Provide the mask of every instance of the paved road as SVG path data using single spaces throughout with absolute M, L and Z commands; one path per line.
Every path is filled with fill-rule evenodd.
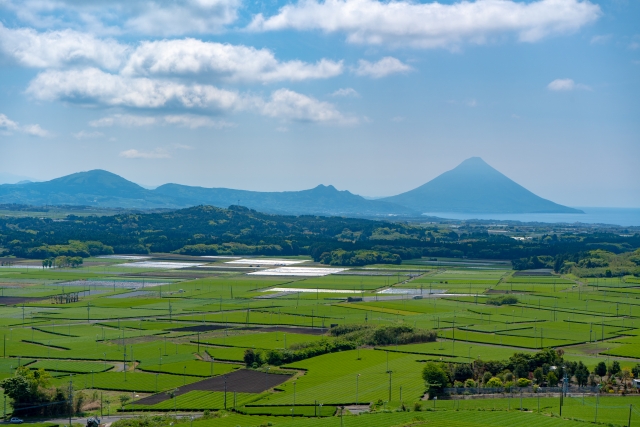
M 121 419 L 138 417 L 141 414 L 114 414 L 110 416 L 104 416 L 101 420 L 101 424 L 104 424 L 108 427 L 112 423 Z M 36 420 L 26 420 L 25 424 L 29 424 L 31 422 L 46 422 L 63 425 L 68 425 L 69 421 L 69 417 L 65 418 L 40 419 Z M 72 423 L 85 425 L 88 417 L 72 417 Z M 175 415 L 179 418 L 192 416 L 201 417 L 202 413 L 179 413 Z M 173 415 L 166 412 L 156 414 L 144 413 L 145 416 L 160 415 Z M 4 424 L 9 425 L 9 422 L 0 422 L 0 424 Z

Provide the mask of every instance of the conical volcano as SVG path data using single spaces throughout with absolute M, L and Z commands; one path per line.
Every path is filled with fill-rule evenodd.
M 536 195 L 507 177 L 489 165 L 479 157 L 473 157 L 464 161 L 455 168 L 440 175 L 422 186 L 398 195 L 381 199 L 388 202 L 396 203 L 421 212 L 499 213 L 582 213 L 579 210 L 560 205 Z

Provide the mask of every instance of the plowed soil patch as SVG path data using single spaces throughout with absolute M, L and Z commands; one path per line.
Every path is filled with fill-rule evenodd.
M 288 380 L 292 376 L 288 375 L 271 374 L 245 369 L 241 369 L 226 375 L 222 375 L 180 387 L 176 393 L 177 396 L 196 390 L 201 391 L 225 391 L 225 377 L 226 379 L 226 392 L 256 393 L 260 393 L 278 385 Z M 146 405 L 152 405 L 171 399 L 166 393 L 159 393 L 136 401 L 135 404 Z

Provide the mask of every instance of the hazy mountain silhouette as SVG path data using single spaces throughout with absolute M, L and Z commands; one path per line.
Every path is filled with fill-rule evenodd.
M 582 211 L 557 204 L 551 201 L 541 198 L 510 179 L 495 169 L 478 157 L 473 157 L 464 161 L 455 168 L 442 174 L 423 185 L 407 192 L 378 200 L 390 202 L 405 206 L 422 213 L 431 212 L 495 213 L 581 213 Z
M 11 203 L 33 205 L 74 205 L 129 208 L 181 208 L 204 204 L 225 208 L 232 205 L 241 205 L 266 213 L 360 216 L 415 215 L 426 212 L 513 213 L 575 213 L 580 211 L 557 204 L 537 196 L 505 176 L 479 158 L 475 157 L 466 160 L 453 170 L 444 173 L 420 187 L 396 196 L 373 200 L 364 198 L 346 191 L 339 191 L 333 186 L 320 185 L 310 190 L 281 192 L 261 192 L 220 188 L 209 188 L 172 184 L 166 184 L 154 189 L 145 188 L 108 171 L 98 170 L 77 173 L 44 182 L 32 182 L 0 185 L 0 203 Z
M 370 200 L 346 191 L 339 191 L 332 186 L 320 185 L 313 189 L 301 191 L 279 192 L 260 192 L 219 188 L 210 188 L 196 187 L 174 184 L 165 184 L 153 190 L 146 189 L 115 174 L 102 170 L 93 170 L 86 172 L 81 172 L 44 182 L 0 185 L 0 203 L 11 203 L 37 205 L 75 205 L 132 208 L 180 208 L 204 204 L 225 208 L 231 205 L 239 204 L 262 212 L 296 214 L 374 216 L 396 214 L 415 214 L 410 209 L 387 202 Z

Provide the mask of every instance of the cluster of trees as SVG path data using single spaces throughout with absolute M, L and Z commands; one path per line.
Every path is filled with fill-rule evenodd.
M 266 363 L 277 366 L 333 352 L 355 349 L 362 345 L 377 346 L 396 344 L 423 343 L 435 341 L 437 334 L 432 331 L 428 331 L 404 325 L 378 326 L 373 326 L 365 324 L 353 324 L 334 327 L 330 329 L 331 338 L 326 338 L 316 341 L 294 344 L 288 349 L 274 349 L 263 352 L 259 350 L 247 349 L 244 354 L 244 361 L 246 366 L 256 368 Z
M 55 267 L 60 268 L 68 267 L 75 268 L 83 264 L 83 258 L 79 256 L 75 257 L 61 256 L 53 258 L 47 258 L 42 260 L 42 264 L 43 268 L 51 268 Z
M 555 272 L 564 274 L 572 273 L 582 277 L 615 277 L 629 275 L 633 275 L 640 276 L 640 249 L 621 253 L 602 249 L 586 250 L 574 252 L 561 253 L 554 256 L 544 255 L 516 259 L 512 261 L 512 265 L 515 270 L 522 270 L 544 268 L 552 268 Z
M 532 256 L 525 258 L 521 258 L 512 260 L 512 266 L 514 270 L 528 270 L 532 269 L 553 268 L 555 259 L 554 257 L 546 255 L 540 256 Z
M 611 393 L 616 391 L 625 392 L 629 390 L 630 380 L 634 378 L 640 378 L 640 364 L 636 364 L 633 368 L 622 368 L 618 361 L 612 361 L 608 366 L 604 361 L 600 361 L 589 378 L 589 382 L 596 383 L 595 376 L 597 376 L 603 392 Z
M 76 398 L 72 409 L 68 400 L 67 390 L 59 388 L 50 387 L 51 376 L 44 369 L 32 370 L 23 366 L 16 369 L 15 375 L 5 379 L 0 382 L 0 387 L 4 390 L 4 394 L 13 400 L 14 414 L 22 416 L 52 416 L 66 414 L 71 410 L 76 412 L 83 403 Z
M 313 357 L 328 353 L 346 350 L 351 350 L 357 347 L 356 343 L 345 340 L 332 340 L 324 338 L 318 341 L 297 344 L 288 349 L 273 349 L 263 352 L 259 350 L 247 349 L 244 354 L 244 362 L 247 367 L 257 368 L 266 363 L 270 365 L 278 366 Z
M 517 297 L 510 295 L 503 295 L 505 296 L 500 296 L 496 297 L 488 298 L 486 302 L 487 304 L 492 305 L 498 306 L 507 305 L 517 304 L 519 302 L 518 301 Z
M 269 245 L 249 245 L 231 242 L 232 243 L 212 244 L 205 244 L 187 245 L 179 249 L 171 252 L 172 253 L 197 256 L 208 255 L 281 255 L 293 251 L 293 248 L 289 247 L 284 248 L 280 245 L 275 244 Z
M 380 346 L 396 344 L 404 344 L 434 342 L 437 337 L 437 332 L 425 330 L 406 325 L 387 325 L 375 326 L 367 324 L 349 324 L 347 325 L 339 325 L 330 329 L 330 335 L 335 337 L 341 339 L 356 343 L 359 346 L 363 345 L 372 346 Z
M 338 249 L 330 252 L 326 252 L 321 255 L 320 261 L 324 264 L 339 266 L 360 266 L 372 264 L 393 264 L 400 265 L 403 259 L 398 255 L 387 252 L 382 252 L 367 250 L 346 251 L 342 249 Z
M 572 273 L 584 277 L 618 277 L 632 274 L 636 276 L 640 276 L 640 249 L 619 254 L 604 250 L 583 251 L 571 254 L 562 254 L 555 257 L 554 264 L 554 270 L 560 273 Z
M 24 417 L 28 416 L 37 417 L 45 417 L 66 416 L 70 414 L 81 415 L 87 407 L 95 408 L 97 404 L 102 403 L 97 391 L 90 395 L 86 394 L 82 391 L 72 392 L 72 399 L 69 399 L 69 389 L 65 387 L 51 387 L 51 375 L 43 369 L 33 369 L 23 366 L 17 368 L 13 376 L 6 378 L 0 382 L 0 387 L 3 391 L 5 396 L 12 399 L 13 415 Z M 122 394 L 118 398 L 122 407 L 131 399 L 129 394 Z M 105 396 L 103 402 L 109 406 L 111 402 L 110 396 Z
M 566 374 L 569 381 L 580 386 L 601 384 L 603 392 L 613 391 L 613 387 L 617 385 L 626 389 L 631 378 L 640 376 L 640 363 L 633 369 L 621 369 L 619 362 L 613 361 L 608 367 L 604 362 L 600 362 L 592 373 L 582 361 L 564 361 L 562 350 L 547 349 L 534 354 L 524 353 L 516 353 L 507 360 L 499 361 L 475 361 L 469 364 L 437 363 L 427 363 L 422 374 L 431 396 L 439 395 L 447 386 L 473 388 L 478 387 L 511 389 L 515 387 L 542 386 L 556 387 Z
M 538 385 L 556 386 L 559 379 L 564 375 L 563 364 L 568 371 L 573 368 L 572 362 L 564 363 L 562 350 L 547 349 L 534 354 L 526 353 L 516 353 L 507 360 L 499 361 L 484 361 L 478 360 L 468 364 L 440 363 L 428 363 L 423 370 L 423 378 L 430 389 L 430 394 L 436 395 L 442 393 L 443 389 L 450 386 L 463 387 L 504 387 L 508 388 L 517 386 L 524 387 L 531 385 L 534 378 L 534 372 L 541 372 L 547 376 L 539 380 Z
M 88 256 L 117 253 L 173 252 L 194 255 L 215 254 L 311 255 L 315 260 L 337 265 L 360 265 L 364 263 L 392 262 L 419 257 L 461 257 L 495 259 L 513 259 L 515 268 L 533 268 L 573 262 L 566 256 L 600 249 L 616 254 L 629 253 L 640 248 L 640 233 L 627 238 L 614 233 L 577 233 L 520 241 L 503 235 L 489 234 L 486 226 L 479 224 L 468 224 L 453 231 L 450 227 L 432 225 L 426 226 L 396 222 L 336 217 L 269 215 L 238 206 L 222 209 L 208 205 L 173 211 L 148 213 L 127 213 L 110 216 L 68 216 L 64 221 L 32 217 L 0 217 L 0 255 L 40 259 L 62 256 Z M 619 271 L 611 267 L 613 274 Z
M 73 257 L 78 257 L 83 258 L 100 255 L 109 255 L 114 253 L 113 248 L 98 241 L 88 241 L 70 240 L 62 244 L 42 244 L 32 247 L 26 247 L 34 242 L 29 243 L 19 240 L 14 240 L 8 243 L 13 246 L 13 255 L 26 258 L 34 258 L 38 259 L 42 258 Z

